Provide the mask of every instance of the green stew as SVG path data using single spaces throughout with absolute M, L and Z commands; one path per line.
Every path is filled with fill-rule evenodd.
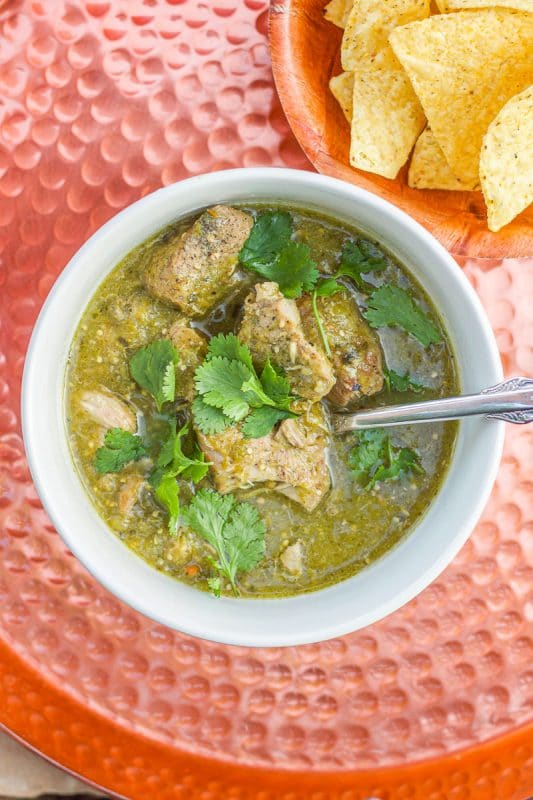
M 381 556 L 413 528 L 438 493 L 451 459 L 457 426 L 453 423 L 404 426 L 338 436 L 331 431 L 332 413 L 443 396 L 459 391 L 453 354 L 443 323 L 431 301 L 403 265 L 378 244 L 348 226 L 300 208 L 248 205 L 236 207 L 216 206 L 164 229 L 128 254 L 103 281 L 89 303 L 72 343 L 66 382 L 68 431 L 74 461 L 89 497 L 106 523 L 127 546 L 157 569 L 202 590 L 244 597 L 287 596 L 318 589 L 345 579 Z

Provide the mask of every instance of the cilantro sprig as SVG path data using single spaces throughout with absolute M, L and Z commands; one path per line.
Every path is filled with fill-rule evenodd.
M 147 452 L 139 436 L 128 431 L 118 428 L 112 428 L 106 432 L 104 440 L 104 445 L 97 450 L 94 463 L 95 468 L 98 473 L 102 474 L 119 472 L 128 464 L 134 461 L 137 461 L 146 456 Z
M 168 339 L 161 339 L 154 341 L 138 350 L 132 357 L 129 363 L 131 375 L 138 385 L 147 391 L 154 397 L 159 412 L 164 403 L 174 401 L 175 397 L 176 376 L 175 367 L 179 360 L 179 354 Z
M 370 475 L 372 470 L 379 465 L 386 435 L 383 429 L 376 428 L 367 430 L 361 432 L 356 435 L 355 444 L 349 453 L 348 462 L 352 470 L 355 479 L 363 485 L 367 485 L 370 479 Z
M 274 262 L 279 252 L 288 244 L 291 239 L 293 227 L 291 213 L 280 211 L 269 211 L 259 214 L 254 223 L 248 238 L 240 251 L 239 258 L 241 264 L 250 269 L 262 268 L 266 264 Z
M 348 462 L 357 481 L 365 488 L 371 489 L 378 482 L 389 480 L 398 479 L 412 471 L 421 475 L 423 471 L 418 454 L 410 448 L 394 446 L 389 435 L 383 429 L 377 428 L 362 431 L 356 435 L 355 445 L 350 452 Z
M 188 432 L 188 424 L 177 430 L 176 420 L 171 420 L 169 424 L 169 433 L 160 450 L 155 466 L 150 475 L 149 481 L 159 502 L 168 511 L 169 521 L 168 525 L 170 533 L 175 533 L 178 527 L 180 510 L 179 487 L 176 478 L 180 476 L 185 479 L 198 483 L 206 476 L 210 465 L 205 460 L 204 455 L 196 444 L 191 458 L 183 453 L 183 440 Z
M 402 393 L 407 392 L 419 393 L 425 391 L 428 387 L 413 380 L 408 372 L 404 373 L 403 375 L 392 369 L 385 368 L 384 373 L 384 379 L 385 385 L 388 391 L 393 391 Z
M 246 268 L 257 273 L 266 280 L 276 282 L 284 295 L 289 298 L 301 297 L 302 292 L 311 290 L 319 277 L 319 273 L 308 246 L 291 240 L 292 232 L 292 217 L 288 212 L 274 211 L 267 211 L 258 215 L 247 240 L 240 251 L 239 258 L 241 264 Z
M 371 273 L 380 272 L 386 269 L 388 265 L 384 256 L 380 254 L 372 243 L 362 239 L 356 241 L 350 240 L 345 243 L 342 251 L 340 264 L 335 277 L 346 276 L 350 278 L 356 285 L 359 289 L 364 289 L 367 285 L 363 279 L 362 275 Z
M 386 284 L 374 290 L 368 300 L 367 308 L 364 315 L 371 326 L 375 328 L 391 326 L 399 327 L 412 335 L 425 347 L 442 340 L 441 333 L 428 316 L 403 288 L 394 285 Z
M 215 595 L 219 596 L 221 591 L 221 578 L 228 580 L 235 595 L 239 594 L 237 579 L 239 573 L 253 569 L 264 556 L 266 526 L 255 507 L 247 502 L 238 502 L 232 494 L 222 495 L 213 490 L 201 489 L 182 513 L 183 524 L 188 527 L 205 540 L 215 552 L 215 557 L 210 560 L 217 573 L 208 579 L 208 584 Z
M 245 420 L 242 427 L 243 435 L 248 438 L 258 438 L 267 434 L 278 421 L 296 416 L 290 409 L 292 399 L 289 382 L 282 371 L 274 367 L 268 359 L 260 376 L 256 372 L 249 349 L 239 341 L 234 334 L 220 334 L 211 340 L 205 360 L 197 369 L 195 375 L 195 386 L 198 394 L 192 405 L 194 419 L 199 430 L 208 435 L 219 433 L 236 423 Z
M 315 286 L 312 292 L 311 299 L 313 312 L 327 357 L 331 357 L 331 350 L 326 332 L 319 312 L 317 300 L 318 297 L 329 297 L 344 289 L 344 285 L 338 281 L 338 277 L 349 277 L 360 290 L 367 287 L 361 275 L 372 272 L 381 271 L 387 268 L 387 262 L 384 257 L 375 254 L 370 243 L 363 240 L 356 242 L 350 240 L 344 245 L 341 255 L 341 259 L 337 271 L 331 276 L 323 277 Z

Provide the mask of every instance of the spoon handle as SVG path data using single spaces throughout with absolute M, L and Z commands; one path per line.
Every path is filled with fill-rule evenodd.
M 346 414 L 335 414 L 333 424 L 334 430 L 339 433 L 368 428 L 444 420 L 451 420 L 474 415 L 483 415 L 488 419 L 499 419 L 518 424 L 524 424 L 533 421 L 533 379 L 522 377 L 516 377 L 484 390 L 478 394 L 439 399 L 386 407 Z

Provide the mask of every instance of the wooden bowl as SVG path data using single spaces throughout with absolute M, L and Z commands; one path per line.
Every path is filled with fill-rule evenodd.
M 349 127 L 328 85 L 330 77 L 341 72 L 339 55 L 342 31 L 322 17 L 326 0 L 279 0 L 270 6 L 270 42 L 274 77 L 282 105 L 290 125 L 303 150 L 318 171 L 353 183 L 381 196 L 410 214 L 429 230 L 455 255 L 491 258 L 529 256 L 533 254 L 533 209 L 528 209 L 497 234 L 487 229 L 485 205 L 481 192 L 458 192 L 412 189 L 407 186 L 407 165 L 393 181 L 374 174 L 352 168 L 349 164 Z

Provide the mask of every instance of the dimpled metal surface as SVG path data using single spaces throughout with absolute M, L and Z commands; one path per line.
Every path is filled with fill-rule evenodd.
M 66 549 L 45 515 L 30 479 L 21 440 L 19 410 L 21 372 L 32 324 L 53 282 L 80 244 L 119 209 L 158 187 L 206 171 L 241 165 L 309 166 L 287 127 L 273 87 L 266 36 L 266 0 L 116 0 L 112 2 L 0 2 L 0 721 L 43 753 L 108 789 L 133 797 L 192 798 L 359 800 L 370 797 L 439 800 L 525 797 L 533 787 L 533 746 L 527 743 L 533 726 L 533 431 L 509 427 L 504 458 L 494 492 L 480 524 L 453 564 L 416 600 L 373 627 L 338 640 L 296 648 L 248 650 L 195 640 L 159 626 L 127 608 L 97 584 Z M 461 263 L 484 303 L 495 330 L 507 374 L 533 374 L 533 262 L 465 260 Z M 451 756 L 464 750 L 460 763 Z

